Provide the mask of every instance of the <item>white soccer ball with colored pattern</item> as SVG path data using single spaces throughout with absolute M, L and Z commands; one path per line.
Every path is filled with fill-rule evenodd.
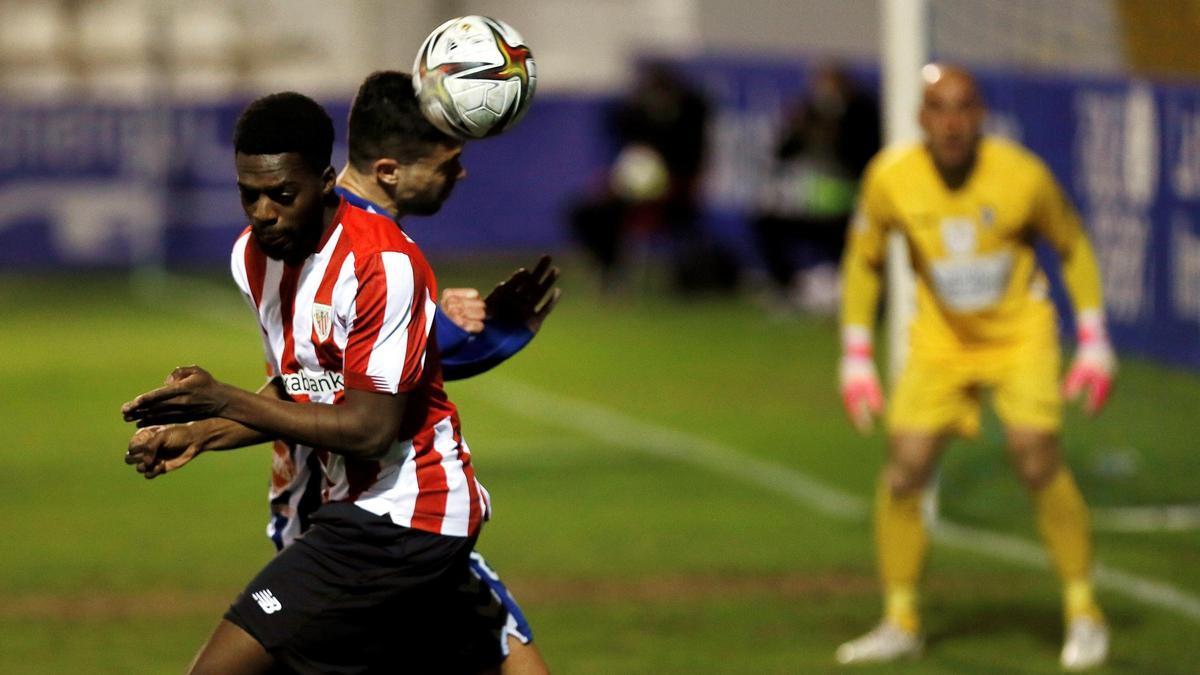
M 476 15 L 450 19 L 433 31 L 422 44 L 413 67 L 413 83 L 426 118 L 444 133 L 465 140 L 494 136 L 512 127 L 528 111 L 536 86 L 535 64 L 530 50 L 519 33 L 503 21 Z

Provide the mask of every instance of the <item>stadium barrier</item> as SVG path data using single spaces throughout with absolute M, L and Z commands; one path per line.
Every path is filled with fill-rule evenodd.
M 27 104 L 0 101 L 0 270 L 122 266 L 142 264 L 195 265 L 226 264 L 230 245 L 246 224 L 234 188 L 232 130 L 245 101 L 173 104 L 164 108 L 99 103 Z M 570 196 L 584 191 L 586 182 L 604 167 L 611 154 L 601 127 L 604 107 L 600 98 L 543 96 L 518 127 L 503 136 L 470 144 L 464 154 L 470 176 L 456 188 L 456 195 L 436 217 L 412 219 L 408 226 L 428 251 L 526 250 L 561 246 L 566 239 L 557 217 Z M 340 167 L 345 157 L 345 124 L 348 101 L 325 103 L 336 125 L 335 164 Z

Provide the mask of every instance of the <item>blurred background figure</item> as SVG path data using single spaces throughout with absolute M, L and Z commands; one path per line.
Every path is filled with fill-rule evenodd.
M 570 211 L 570 225 L 575 237 L 599 267 L 602 287 L 614 291 L 633 278 L 645 276 L 656 252 L 664 253 L 676 288 L 684 293 L 713 287 L 732 288 L 736 274 L 736 264 L 706 237 L 699 225 L 699 187 L 706 153 L 709 106 L 704 97 L 665 64 L 652 63 L 641 69 L 630 93 L 616 104 L 608 124 L 618 151 L 598 190 L 576 203 Z
M 831 314 L 837 302 L 837 265 L 844 247 L 846 228 L 852 213 L 859 180 L 868 161 L 880 147 L 879 107 L 873 95 L 859 84 L 838 64 L 826 64 L 816 71 L 804 99 L 787 115 L 775 151 L 774 161 L 765 185 L 761 208 L 752 224 L 758 250 L 765 263 L 772 292 L 770 300 L 775 311 L 805 310 Z

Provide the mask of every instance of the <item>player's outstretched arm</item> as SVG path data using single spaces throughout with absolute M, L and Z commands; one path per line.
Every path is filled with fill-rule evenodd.
M 551 257 L 543 255 L 532 272 L 521 267 L 493 290 L 486 300 L 473 288 L 444 288 L 434 323 L 439 351 L 443 358 L 443 362 L 471 342 L 473 338 L 488 331 L 510 333 L 519 328 L 535 334 L 554 307 L 562 291 L 555 287 L 559 271 L 551 266 Z M 494 345 L 504 341 L 504 336 L 489 335 L 485 341 Z
M 1064 382 L 1064 395 L 1069 399 L 1083 398 L 1083 408 L 1088 415 L 1097 415 L 1105 404 L 1112 389 L 1118 362 L 1109 340 L 1104 315 L 1099 268 L 1090 244 L 1080 225 L 1059 249 L 1064 281 L 1076 311 L 1077 347 L 1071 367 Z
M 558 268 L 553 266 L 551 256 L 543 255 L 532 271 L 522 268 L 515 271 L 510 277 L 495 288 L 485 300 L 488 319 L 502 324 L 523 326 L 536 335 L 546 318 L 553 310 L 561 296 L 561 289 L 555 287 L 559 274 Z
M 1064 383 L 1064 395 L 1070 400 L 1085 394 L 1083 406 L 1087 414 L 1095 415 L 1101 410 L 1111 392 L 1117 365 L 1116 357 L 1108 338 L 1103 309 L 1102 288 L 1099 267 L 1081 220 L 1062 190 L 1048 170 L 1043 168 L 1034 219 L 1041 233 L 1059 254 L 1063 279 L 1076 313 L 1078 345 L 1073 362 Z
M 203 452 L 231 450 L 251 446 L 270 441 L 273 437 L 234 421 L 220 418 L 212 418 L 181 424 L 154 425 L 140 428 L 130 440 L 124 462 L 131 465 L 147 479 L 153 479 L 165 473 L 177 470 Z M 261 396 L 282 400 L 283 396 L 278 379 L 271 379 L 257 393 Z
M 484 320 L 495 321 L 506 325 L 521 326 L 536 334 L 546 318 L 554 308 L 561 294 L 561 289 L 555 288 L 560 271 L 552 265 L 551 256 L 543 255 L 532 271 L 520 268 L 498 285 L 485 300 L 475 288 L 448 288 L 443 291 L 439 309 L 455 326 L 468 333 L 477 334 L 485 329 Z M 443 343 L 439 332 L 439 345 Z
M 199 434 L 187 424 L 146 426 L 138 429 L 130 440 L 124 459 L 126 464 L 135 466 L 136 470 L 146 478 L 151 479 L 169 471 L 182 467 L 202 451 Z
M 532 271 L 521 267 L 493 290 L 486 300 L 486 316 L 483 330 L 475 335 L 467 335 L 454 326 L 446 327 L 435 322 L 444 378 L 449 381 L 469 378 L 492 369 L 517 353 L 530 343 L 556 305 L 561 295 L 561 289 L 556 288 L 558 273 L 549 256 L 542 256 Z M 449 334 L 450 343 L 443 338 L 445 333 Z M 464 339 L 454 340 L 456 334 Z
M 839 386 L 844 408 L 854 427 L 862 434 L 870 433 L 874 425 L 874 419 L 882 413 L 884 404 L 883 393 L 874 360 L 872 335 L 875 315 L 882 283 L 884 240 L 884 228 L 860 210 L 848 235 L 848 245 L 841 264 L 842 284 L 841 330 L 842 354 L 839 364 Z
M 386 452 L 397 437 L 407 395 L 371 392 L 348 388 L 341 405 L 298 403 L 269 398 L 222 383 L 197 365 L 175 369 L 169 384 L 139 396 L 121 407 L 125 420 L 150 425 L 192 421 L 218 417 L 240 423 L 267 436 L 281 438 L 356 458 L 375 458 Z
M 875 418 L 883 412 L 884 398 L 873 356 L 872 336 L 882 283 L 888 228 L 893 212 L 886 192 L 876 178 L 883 153 L 867 168 L 858 205 L 847 232 L 847 245 L 841 263 L 842 296 L 840 313 L 842 356 L 839 362 L 839 383 L 842 400 L 848 417 L 859 432 L 865 434 L 872 430 Z
M 131 465 L 148 480 L 168 472 L 181 468 L 201 453 L 209 450 L 233 448 L 210 447 L 209 442 L 222 436 L 225 429 L 208 429 L 216 425 L 235 429 L 245 429 L 254 433 L 257 438 L 262 435 L 229 420 L 203 420 L 182 424 L 156 425 L 139 428 L 130 440 L 124 462 Z M 243 447 L 267 440 L 262 437 L 260 440 L 236 443 L 233 447 Z

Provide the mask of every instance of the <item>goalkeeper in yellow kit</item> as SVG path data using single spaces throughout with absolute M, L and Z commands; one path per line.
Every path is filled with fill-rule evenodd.
M 883 661 L 919 655 L 922 645 L 916 590 L 928 543 L 918 502 L 946 443 L 955 435 L 973 435 L 978 429 L 981 398 L 988 391 L 1004 427 L 1011 464 L 1032 495 L 1038 527 L 1064 587 L 1066 633 L 1061 664 L 1071 670 L 1102 664 L 1108 652 L 1108 630 L 1092 593 L 1089 512 L 1063 459 L 1059 441 L 1063 394 L 1059 386 L 1060 359 L 1056 314 L 1034 254 L 1035 241 L 1046 241 L 1057 251 L 1079 328 L 1079 347 L 1064 390 L 1068 397 L 1087 391 L 1086 409 L 1093 413 L 1102 407 L 1116 363 L 1105 333 L 1098 268 L 1078 216 L 1045 165 L 1028 150 L 1008 141 L 981 136 L 985 109 L 974 77 L 959 68 L 931 64 L 922 70 L 925 86 L 920 115 L 924 143 L 884 149 L 868 168 L 843 264 L 841 388 L 844 402 L 854 424 L 865 433 L 884 404 L 872 356 L 872 333 L 889 231 L 904 235 L 917 282 L 917 310 L 909 329 L 910 351 L 887 408 L 888 452 L 878 485 L 875 513 L 876 544 L 885 597 L 884 619 L 873 631 L 838 648 L 841 663 Z

